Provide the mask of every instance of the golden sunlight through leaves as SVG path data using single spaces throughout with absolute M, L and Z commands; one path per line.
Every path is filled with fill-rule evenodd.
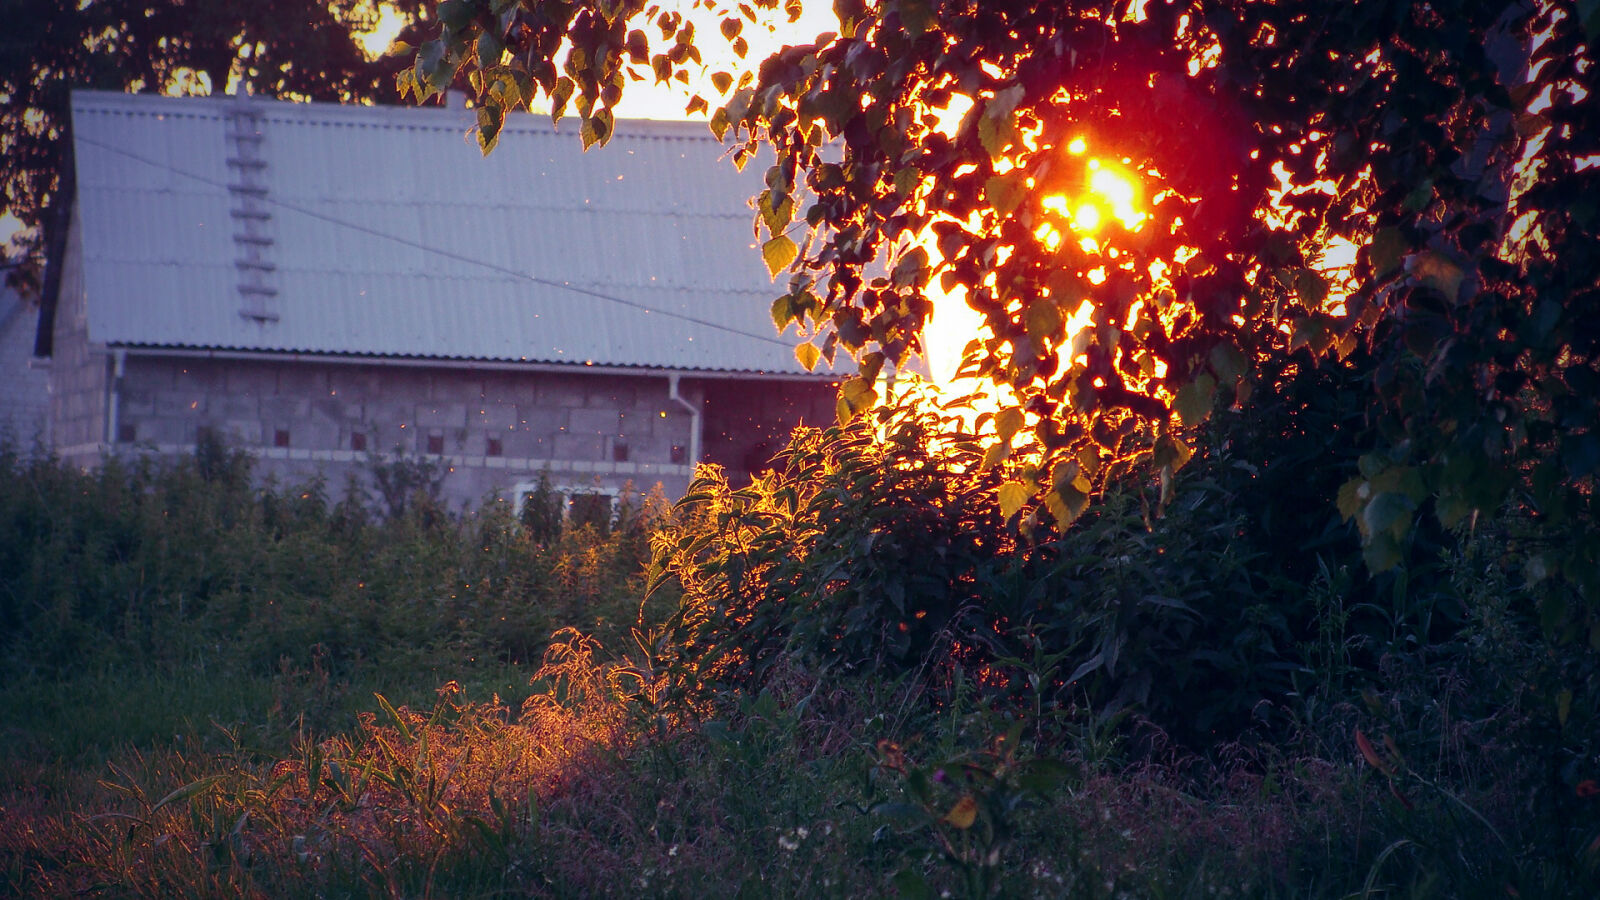
M 372 31 L 357 34 L 356 39 L 369 59 L 376 59 L 384 55 L 405 26 L 407 20 L 391 6 L 385 4 L 380 7 L 379 20 Z

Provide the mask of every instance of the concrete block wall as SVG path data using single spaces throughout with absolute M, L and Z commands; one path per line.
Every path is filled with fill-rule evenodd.
M 53 349 L 50 367 L 50 397 L 51 439 L 57 453 L 65 462 L 86 467 L 98 462 L 108 437 L 107 404 L 111 358 L 105 351 L 90 348 L 84 283 L 82 275 L 81 227 L 75 214 L 68 238 L 67 262 L 63 270 L 52 334 Z
M 736 485 L 747 482 L 752 474 L 763 469 L 771 457 L 786 446 L 790 432 L 798 425 L 825 428 L 836 421 L 837 383 L 819 380 L 806 382 L 744 382 L 707 380 L 704 384 L 704 459 L 723 465 L 730 481 Z M 752 391 L 752 385 L 759 385 L 762 389 Z
M 49 443 L 49 375 L 47 370 L 34 367 L 32 360 L 39 315 L 37 308 L 0 286 L 0 386 L 0 442 L 6 441 L 23 450 L 31 449 L 38 442 Z
M 615 492 L 627 485 L 645 491 L 659 482 L 671 497 L 686 489 L 691 470 L 689 413 L 669 398 L 667 378 L 657 375 L 639 376 L 260 359 L 223 359 L 130 353 L 116 391 L 119 420 L 134 433 L 118 450 L 189 454 L 205 429 L 256 455 L 258 475 L 289 485 L 320 475 L 336 497 L 351 477 L 367 485 L 375 454 L 415 454 L 436 459 L 448 472 L 442 488 L 452 509 L 477 504 L 492 495 L 510 498 L 515 485 L 536 481 L 543 470 L 557 486 Z M 693 402 L 701 402 L 704 392 L 686 386 L 681 393 Z

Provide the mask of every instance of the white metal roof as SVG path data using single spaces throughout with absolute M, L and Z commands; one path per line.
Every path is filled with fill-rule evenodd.
M 777 337 L 767 311 L 777 292 L 755 248 L 748 199 L 761 190 L 761 166 L 737 173 L 702 123 L 621 122 L 608 147 L 583 153 L 572 120 L 557 130 L 540 116 L 513 116 L 492 155 L 482 159 L 468 133 L 474 113 L 462 109 L 371 107 L 76 92 L 72 108 L 90 340 L 110 345 L 345 354 L 805 374 L 794 359 L 792 339 Z M 241 315 L 240 171 L 237 112 L 247 104 L 255 110 L 257 207 L 268 214 L 260 257 L 270 264 L 273 321 Z

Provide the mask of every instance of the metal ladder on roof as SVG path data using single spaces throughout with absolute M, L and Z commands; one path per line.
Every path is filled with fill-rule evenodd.
M 241 301 L 239 313 L 242 317 L 263 324 L 278 321 L 279 315 L 275 280 L 276 268 L 269 255 L 274 242 L 271 233 L 272 216 L 267 202 L 266 161 L 262 151 L 264 139 L 262 113 L 245 88 L 237 93 L 228 114 L 226 136 L 229 152 L 227 163 L 231 175 L 228 187 L 232 202 L 230 214 L 235 224 L 234 242 L 237 253 L 234 263 L 239 278 L 237 288 Z

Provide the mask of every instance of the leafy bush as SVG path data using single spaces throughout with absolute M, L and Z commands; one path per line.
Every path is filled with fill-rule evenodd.
M 654 586 L 676 581 L 685 599 L 671 622 L 670 642 L 695 679 L 760 682 L 774 663 L 794 654 L 821 668 L 849 670 L 865 666 L 890 674 L 994 633 L 993 601 L 1019 558 L 1014 537 L 1007 532 L 991 494 L 998 481 L 991 475 L 960 476 L 959 465 L 974 460 L 971 442 L 958 436 L 933 445 L 929 438 L 939 432 L 936 411 L 905 404 L 878 417 L 828 429 L 798 431 L 772 471 L 734 490 L 715 467 L 702 467 L 670 519 L 655 536 Z

